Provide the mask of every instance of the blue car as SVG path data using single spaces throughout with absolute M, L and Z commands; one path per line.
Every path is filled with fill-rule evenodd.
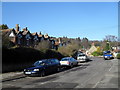
M 109 51 L 104 51 L 103 54 L 103 56 L 105 60 L 109 60 L 114 58 L 111 52 Z
M 30 76 L 41 76 L 41 77 L 46 75 L 47 74 L 55 72 L 59 72 L 61 68 L 60 63 L 61 62 L 57 59 L 43 59 L 45 60 L 40 60 L 36 61 L 33 65 L 33 67 L 28 68 L 24 69 L 24 74 Z

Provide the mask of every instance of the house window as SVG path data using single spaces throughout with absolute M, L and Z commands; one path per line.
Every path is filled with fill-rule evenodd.
M 38 39 L 36 35 L 34 38 L 35 41 L 38 41 Z
M 26 40 L 32 39 L 31 38 L 29 34 L 28 33 L 25 38 L 26 38 Z
M 20 35 L 19 33 L 18 38 L 21 39 L 22 37 L 21 33 Z

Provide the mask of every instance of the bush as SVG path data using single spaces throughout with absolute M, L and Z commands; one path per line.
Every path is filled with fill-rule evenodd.
M 24 68 L 28 67 L 34 63 L 35 61 L 43 59 L 52 58 L 56 58 L 60 60 L 60 59 L 64 57 L 63 55 L 56 51 L 55 50 L 45 49 L 41 51 L 37 50 L 32 48 L 20 47 L 9 49 L 4 47 L 3 49 L 2 47 L 2 72 L 6 72 L 15 71 L 23 70 Z
M 120 53 L 118 54 L 117 55 L 117 59 L 120 59 Z
M 100 56 L 104 54 L 101 52 L 95 51 L 91 54 L 94 56 Z
M 67 56 L 73 56 L 75 52 L 79 50 L 79 45 L 75 44 L 71 43 L 73 44 L 68 44 L 67 46 L 63 46 L 58 48 L 58 53 L 59 51 L 62 55 Z

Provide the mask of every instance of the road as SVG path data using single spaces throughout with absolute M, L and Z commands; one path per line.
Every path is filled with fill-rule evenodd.
M 17 88 L 17 90 L 23 88 L 118 88 L 118 61 L 117 59 L 109 60 L 103 60 L 103 58 L 94 57 L 91 61 L 85 63 L 81 63 L 76 67 L 69 69 L 64 70 L 58 73 L 53 73 L 55 74 L 48 75 L 44 77 L 27 77 L 23 75 L 22 75 L 17 78 L 17 76 L 12 78 L 13 79 L 5 80 L 2 83 L 2 88 Z

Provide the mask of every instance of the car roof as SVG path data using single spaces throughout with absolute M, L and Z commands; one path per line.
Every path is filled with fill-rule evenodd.
M 43 62 L 44 62 L 52 60 L 55 60 L 57 58 L 53 58 L 51 59 L 47 59 L 37 60 Z
M 61 58 L 64 59 L 69 59 L 73 57 L 63 57 L 65 58 Z

